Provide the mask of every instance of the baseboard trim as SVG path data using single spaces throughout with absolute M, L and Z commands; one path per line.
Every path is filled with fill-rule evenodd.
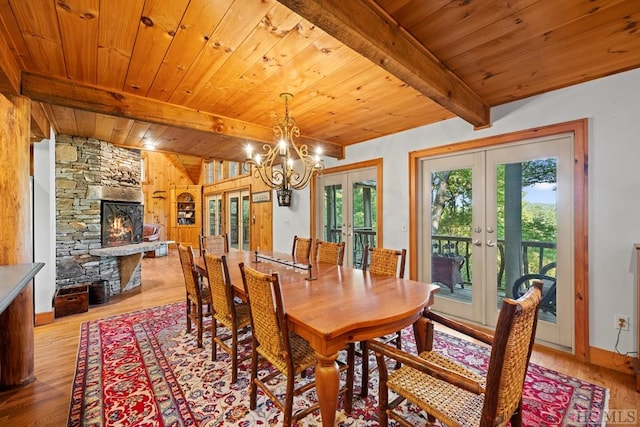
M 38 313 L 35 314 L 35 326 L 39 326 L 49 324 L 54 322 L 54 313 L 55 312 L 51 311 L 50 312 L 46 312 Z
M 634 373 L 634 365 L 633 358 L 629 356 L 606 350 L 594 347 L 589 347 L 589 363 L 623 373 L 632 376 Z

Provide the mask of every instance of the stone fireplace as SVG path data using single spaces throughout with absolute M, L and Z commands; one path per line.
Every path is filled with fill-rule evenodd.
M 96 251 L 104 251 L 102 239 L 102 215 L 103 201 L 114 202 L 128 206 L 125 210 L 128 216 L 136 215 L 136 225 L 131 225 L 129 232 L 134 241 L 142 236 L 143 207 L 142 203 L 140 151 L 118 147 L 110 143 L 96 139 L 58 135 L 56 139 L 56 288 L 70 287 L 79 284 L 107 281 L 109 296 L 141 286 L 141 268 L 139 264 L 132 265 L 126 279 L 120 275 L 121 264 L 119 252 L 96 254 Z M 111 249 L 120 250 L 134 244 L 118 240 L 119 245 Z M 136 213 L 126 211 L 132 208 Z
M 101 206 L 101 243 L 103 248 L 138 243 L 142 242 L 143 226 L 143 206 L 139 203 L 129 203 L 103 200 Z

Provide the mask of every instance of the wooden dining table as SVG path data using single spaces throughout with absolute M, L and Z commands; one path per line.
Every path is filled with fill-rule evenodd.
M 315 368 L 316 386 L 323 426 L 334 426 L 335 422 L 340 384 L 339 369 L 336 361 L 339 351 L 345 349 L 349 343 L 376 338 L 400 330 L 409 325 L 413 325 L 418 351 L 428 346 L 427 322 L 422 313 L 433 304 L 435 294 L 440 288 L 436 285 L 402 278 L 377 276 L 362 270 L 334 265 L 294 259 L 290 254 L 239 251 L 226 253 L 230 278 L 237 296 L 245 300 L 245 295 L 239 262 L 264 273 L 278 272 L 289 329 L 307 340 L 315 351 L 317 360 Z M 207 276 L 203 257 L 196 257 L 195 268 L 200 275 Z M 290 262 L 310 266 L 311 270 L 291 267 Z

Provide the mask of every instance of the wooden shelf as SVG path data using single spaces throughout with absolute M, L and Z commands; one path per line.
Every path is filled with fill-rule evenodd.
M 176 200 L 177 210 L 177 226 L 191 226 L 196 224 L 196 205 L 195 198 L 193 194 L 189 192 L 183 192 L 177 196 Z

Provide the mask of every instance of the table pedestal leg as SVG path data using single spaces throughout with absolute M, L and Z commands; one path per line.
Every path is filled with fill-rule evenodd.
M 323 427 L 334 426 L 335 422 L 340 382 L 339 368 L 336 361 L 338 353 L 330 355 L 324 355 L 316 353 L 317 360 L 315 369 L 316 381 L 316 387 L 319 400 L 322 423 Z

